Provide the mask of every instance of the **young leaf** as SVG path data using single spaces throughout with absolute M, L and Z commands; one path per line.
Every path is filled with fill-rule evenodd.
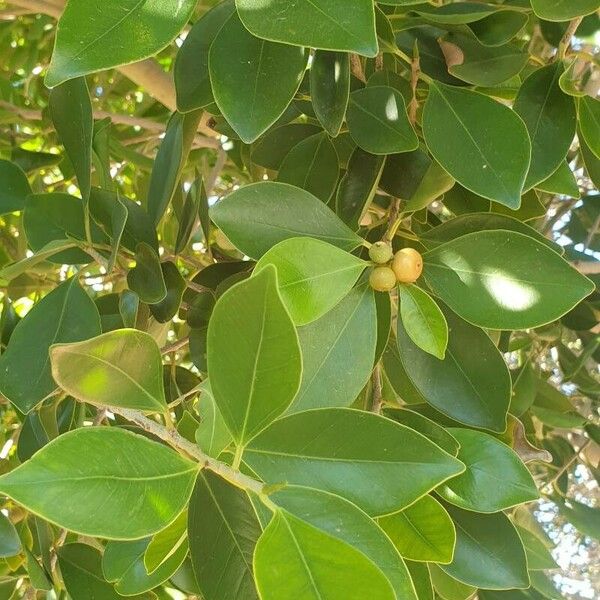
M 444 360 L 448 339 L 448 326 L 442 312 L 431 296 L 414 284 L 398 285 L 400 309 L 400 319 L 402 326 L 411 339 L 418 347 L 441 360 Z
M 558 254 L 532 237 L 512 231 L 495 230 L 472 233 L 455 239 L 424 254 L 424 268 L 425 278 L 432 290 L 437 295 L 464 319 L 479 326 L 494 329 L 524 329 L 536 327 L 552 322 L 569 311 L 594 290 L 594 284 L 586 277 L 573 268 Z
M 285 240 L 279 243 L 266 252 L 257 263 L 254 273 L 259 273 L 267 264 L 276 267 L 278 287 L 283 301 L 296 325 L 305 325 L 318 319 L 338 304 L 341 299 L 348 294 L 368 264 L 364 261 L 328 243 L 308 237 L 299 237 Z
M 162 363 L 159 349 L 153 338 L 147 333 L 131 329 L 121 329 L 78 343 L 52 345 L 50 352 L 53 378 L 61 388 L 80 401 L 99 406 L 114 406 L 152 412 L 163 412 L 166 408 L 162 378 Z
M 307 410 L 278 419 L 248 445 L 244 455 L 245 462 L 268 483 L 287 482 L 291 484 L 308 486 L 331 492 L 350 500 L 370 515 L 380 515 L 397 511 L 413 502 L 447 479 L 463 471 L 463 465 L 420 434 L 376 414 L 342 408 Z M 409 467 L 411 478 L 403 477 Z M 351 488 L 346 483 L 351 479 L 354 483 Z
M 427 145 L 436 160 L 463 186 L 479 195 L 517 210 L 520 206 L 522 192 L 530 162 L 531 146 L 526 128 L 520 118 L 507 107 L 486 96 L 469 90 L 452 87 L 441 83 L 431 85 L 423 116 L 423 131 Z
M 490 435 L 472 430 L 457 428 L 449 428 L 450 433 L 461 443 L 457 458 L 465 464 L 466 471 L 441 486 L 436 490 L 446 501 L 465 509 L 484 513 L 497 512 L 519 504 L 532 501 L 539 497 L 533 478 L 516 453 L 509 447 Z M 502 473 L 502 487 L 497 485 L 498 473 Z
M 238 249 L 249 256 L 257 259 L 278 242 L 292 237 L 305 236 L 323 240 L 344 250 L 351 251 L 362 243 L 362 239 L 351 230 L 319 200 L 308 192 L 287 184 L 272 182 L 261 182 L 245 186 L 233 192 L 217 203 L 211 210 L 211 217 Z
M 208 328 L 208 363 L 212 392 L 218 407 L 237 445 L 245 444 L 267 426 L 289 406 L 296 394 L 300 385 L 302 362 L 297 334 L 292 321 L 277 289 L 277 274 L 274 267 L 266 266 L 259 274 L 235 285 L 223 294 L 215 306 Z
M 111 539 L 135 539 L 152 534 L 166 527 L 184 508 L 190 495 L 198 466 L 163 445 L 116 427 L 85 427 L 61 435 L 43 448 L 28 461 L 0 478 L 0 491 L 35 514 L 59 526 L 86 536 L 96 536 Z
M 7 349 L 0 357 L 0 392 L 23 413 L 27 413 L 43 399 L 56 389 L 56 385 L 52 378 L 48 353 L 50 346 L 56 343 L 67 343 L 85 340 L 100 334 L 100 320 L 96 306 L 74 277 L 59 286 L 35 305 L 16 327 L 12 335 Z

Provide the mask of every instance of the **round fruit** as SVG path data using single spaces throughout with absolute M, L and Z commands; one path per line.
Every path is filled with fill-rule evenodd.
M 391 245 L 383 241 L 378 241 L 371 246 L 369 250 L 369 256 L 372 262 L 379 264 L 383 264 L 387 263 L 391 260 L 393 255 L 393 251 Z
M 421 254 L 413 248 L 403 248 L 395 254 L 391 266 L 398 281 L 402 283 L 412 283 L 416 281 L 422 273 L 423 267 L 423 260 Z
M 395 287 L 397 282 L 394 272 L 390 267 L 384 266 L 380 266 L 374 268 L 370 275 L 369 281 L 372 288 L 377 291 L 384 292 L 389 292 Z

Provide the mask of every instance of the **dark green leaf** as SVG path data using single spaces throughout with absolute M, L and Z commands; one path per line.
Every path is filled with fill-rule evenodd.
M 24 209 L 26 197 L 32 193 L 26 174 L 15 164 L 5 160 L 0 160 L 0 179 L 2 183 L 0 190 L 0 214 L 4 214 L 15 211 L 20 211 Z
M 141 300 L 152 305 L 165 299 L 167 292 L 166 285 L 158 255 L 154 249 L 145 242 L 140 242 L 136 248 L 136 266 L 129 271 L 127 275 L 127 283 L 129 287 L 133 292 L 137 293 Z

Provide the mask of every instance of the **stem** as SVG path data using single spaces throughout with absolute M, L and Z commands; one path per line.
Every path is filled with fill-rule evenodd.
M 240 445 L 239 444 L 236 448 L 234 458 L 232 463 L 232 467 L 237 470 L 240 466 L 244 450 L 244 446 Z
M 581 452 L 588 446 L 591 441 L 590 439 L 587 439 L 568 461 L 559 470 L 549 482 L 548 480 L 547 486 L 552 486 L 578 459 Z
M 383 402 L 382 394 L 381 371 L 381 367 L 379 362 L 375 367 L 372 374 L 373 395 L 371 411 L 376 414 L 380 414 Z
M 556 60 L 563 60 L 565 57 L 567 52 L 570 47 L 572 39 L 577 29 L 581 23 L 584 17 L 580 16 L 571 20 L 559 44 L 556 56 Z
M 143 415 L 139 411 L 111 406 L 110 411 L 136 424 L 146 431 L 166 442 L 174 448 L 183 452 L 200 463 L 200 467 L 208 469 L 224 478 L 233 485 L 245 490 L 250 490 L 258 494 L 264 494 L 264 484 L 242 473 L 230 466 L 205 454 L 197 445 L 190 442 L 184 438 L 175 430 L 169 430 L 162 425 Z
M 161 348 L 161 354 L 166 354 L 176 352 L 181 349 L 185 347 L 189 344 L 189 337 L 185 337 L 177 340 L 171 344 L 165 346 Z

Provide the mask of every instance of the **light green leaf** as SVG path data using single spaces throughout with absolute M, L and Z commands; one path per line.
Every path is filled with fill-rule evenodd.
M 154 55 L 172 41 L 187 22 L 196 4 L 196 0 L 180 0 L 175 6 L 168 0 L 139 0 L 133 3 L 129 0 L 69 0 L 58 24 L 56 40 L 51 62 L 45 81 L 46 85 L 52 88 L 69 79 L 117 66 L 132 63 Z
M 390 583 L 379 568 L 361 552 L 337 538 L 329 535 L 284 510 L 277 510 L 274 516 L 257 543 L 254 559 L 254 569 L 261 600 L 294 600 L 300 598 L 308 600 L 325 600 L 341 598 L 362 597 L 377 600 L 395 600 L 396 596 Z
M 35 266 L 62 251 L 75 247 L 78 243 L 68 240 L 59 240 L 58 239 L 49 242 L 34 254 L 19 261 L 7 265 L 0 270 L 0 280 L 10 281 L 24 274 Z
M 445 600 L 466 600 L 474 596 L 477 588 L 465 584 L 449 576 L 437 565 L 429 562 L 428 566 L 431 579 L 434 588 L 437 595 Z
M 410 561 L 406 561 L 406 563 L 410 573 L 419 600 L 434 600 L 434 593 L 428 568 L 427 563 L 423 563 Z
M 166 410 L 166 405 L 162 377 L 162 362 L 159 348 L 151 335 L 134 329 L 119 329 L 82 342 L 54 344 L 50 349 L 50 358 L 52 366 L 52 375 L 59 386 L 80 401 L 99 406 L 114 406 L 152 412 L 162 412 Z
M 378 47 L 375 26 L 374 6 L 372 0 L 354 0 L 351 11 L 344 0 L 302 0 L 292 3 L 285 0 L 273 0 L 259 4 L 252 0 L 236 0 L 236 7 L 245 26 L 255 35 L 262 38 L 296 45 L 300 45 L 320 49 L 355 52 L 372 58 L 378 54 Z
M 342 406 L 350 406 L 366 383 L 372 371 L 375 353 L 376 337 L 376 309 L 373 291 L 367 285 L 354 288 L 335 308 L 309 325 L 300 328 L 298 332 L 303 358 L 303 371 L 301 387 L 289 411 L 298 412 L 306 409 Z
M 419 143 L 416 135 L 409 121 L 403 96 L 393 88 L 385 86 L 369 86 L 351 93 L 347 114 L 347 122 L 351 136 L 360 148 L 373 154 L 387 154 L 405 152 L 415 150 Z
M 390 538 L 402 556 L 411 560 L 425 562 L 448 563 L 452 560 L 456 536 L 454 525 L 449 515 L 438 501 L 427 495 L 402 511 L 379 519 L 379 524 Z
M 494 329 L 524 329 L 544 325 L 560 317 L 569 311 L 594 290 L 594 284 L 572 267 L 559 255 L 540 242 L 526 235 L 512 231 L 495 230 L 478 232 L 460 237 L 424 254 L 424 276 L 432 291 L 436 294 L 464 319 L 479 326 Z
M 0 160 L 0 179 L 3 183 L 0 189 L 0 214 L 5 214 L 10 212 L 23 210 L 27 196 L 31 194 L 32 191 L 26 176 L 19 166 L 7 160 Z
M 152 534 L 166 527 L 183 509 L 189 499 L 198 466 L 167 447 L 125 430 L 114 427 L 84 427 L 64 434 L 47 444 L 28 461 L 0 478 L 0 491 L 35 514 L 61 527 L 84 535 L 112 539 L 135 539 Z
M 531 0 L 532 7 L 536 15 L 542 19 L 549 21 L 568 21 L 576 17 L 593 13 L 600 8 L 600 0 Z
M 442 361 L 422 351 L 410 340 L 403 327 L 399 326 L 397 339 L 400 358 L 409 379 L 429 404 L 453 419 L 471 426 L 501 432 L 506 429 L 506 417 L 511 395 L 511 382 L 508 370 L 501 354 L 486 333 L 462 320 L 446 308 L 444 312 L 450 333 L 445 357 Z
M 289 406 L 299 389 L 302 371 L 302 361 L 298 339 L 293 323 L 277 289 L 277 272 L 273 266 L 265 266 L 259 274 L 235 285 L 222 295 L 215 306 L 208 328 L 208 362 L 212 392 L 218 407 L 237 445 L 245 444 L 267 426 Z
M 256 543 L 261 533 L 261 528 L 252 504 L 245 492 L 229 484 L 216 475 L 208 471 L 202 471 L 198 477 L 190 503 L 188 522 L 188 531 L 191 560 L 198 585 L 205 600 L 258 600 L 258 595 L 255 586 L 252 570 L 252 559 Z
M 195 440 L 199 447 L 210 456 L 216 458 L 230 443 L 233 439 L 217 406 L 213 396 L 208 382 L 202 382 L 203 390 L 200 398 L 197 410 L 200 418 L 200 424 L 195 433 Z
M 188 548 L 187 531 L 187 525 L 188 517 L 187 510 L 184 510 L 170 525 L 153 536 L 150 540 L 144 552 L 143 561 L 146 572 L 151 574 L 181 549 L 185 548 L 184 558 Z
M 351 501 L 371 515 L 380 515 L 397 511 L 413 502 L 447 479 L 461 472 L 464 468 L 461 463 L 420 434 L 393 421 L 372 413 L 342 408 L 311 410 L 279 418 L 247 446 L 243 460 L 260 476 L 269 483 L 287 482 L 294 485 L 305 485 L 334 493 Z M 410 478 L 405 477 L 406 469 L 410 469 Z M 354 481 L 350 487 L 347 481 Z
M 233 192 L 217 203 L 211 210 L 211 218 L 239 250 L 251 257 L 257 259 L 278 242 L 292 237 L 305 236 L 323 240 L 349 252 L 364 241 L 351 230 L 322 202 L 308 192 L 287 184 L 272 182 L 261 182 L 245 186 Z
M 436 82 L 430 89 L 423 116 L 423 131 L 427 145 L 436 160 L 463 186 L 479 195 L 503 204 L 513 209 L 520 208 L 521 195 L 530 161 L 531 147 L 526 128 L 520 118 L 507 107 L 482 94 L 469 90 L 452 87 Z
M 308 59 L 308 53 L 305 48 L 277 43 L 254 37 L 243 24 L 235 12 L 223 25 L 212 44 L 209 55 L 209 68 L 213 94 L 217 105 L 231 126 L 245 143 L 251 143 L 276 122 L 292 100 L 302 80 Z
M 467 429 L 451 428 L 450 433 L 458 440 L 460 447 L 457 458 L 465 464 L 466 471 L 446 482 L 435 491 L 447 501 L 464 509 L 485 513 L 495 512 L 537 499 L 539 494 L 532 476 L 515 452 L 508 446 L 488 434 Z M 497 485 L 499 474 L 501 474 L 502 486 Z
M 338 304 L 341 299 L 346 296 L 369 263 L 323 241 L 307 237 L 299 237 L 285 240 L 279 243 L 266 252 L 256 265 L 255 273 L 259 273 L 267 265 L 273 265 L 277 271 L 278 288 L 283 301 L 296 325 L 305 325 L 318 319 Z
M 582 96 L 578 102 L 578 106 L 579 126 L 589 149 L 594 153 L 596 157 L 600 159 L 600 100 L 587 96 Z
M 398 289 L 400 308 L 400 317 L 399 322 L 413 342 L 424 351 L 442 360 L 444 359 L 448 340 L 448 326 L 441 310 L 431 296 L 414 284 L 404 285 L 400 284 Z
M 48 353 L 50 346 L 56 343 L 66 343 L 75 342 L 99 335 L 101 331 L 98 311 L 94 303 L 80 286 L 75 276 L 59 286 L 35 305 L 16 327 L 12 335 L 7 349 L 0 357 L 0 390 L 22 413 L 27 413 L 43 399 L 57 388 L 52 378 Z
M 516 530 L 508 518 L 501 512 L 487 515 L 447 506 L 446 507 L 456 526 L 457 539 L 453 561 L 447 565 L 442 565 L 441 569 L 450 576 L 466 584 L 487 589 L 521 589 L 530 587 L 524 548 Z

